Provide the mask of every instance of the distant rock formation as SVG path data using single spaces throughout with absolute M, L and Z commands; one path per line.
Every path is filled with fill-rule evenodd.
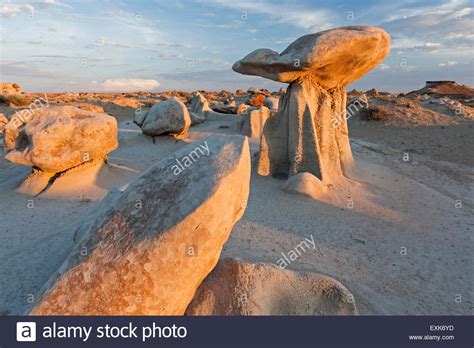
M 235 223 L 244 213 L 249 192 L 250 172 L 250 153 L 247 139 L 242 136 L 212 136 L 188 145 L 170 156 L 161 160 L 142 174 L 122 190 L 115 189 L 106 196 L 100 206 L 87 217 L 75 236 L 76 243 L 69 257 L 42 289 L 39 299 L 31 311 L 31 315 L 182 315 L 193 298 L 197 288 L 217 263 L 222 249 Z M 179 162 L 185 163 L 185 158 L 191 158 L 191 164 L 178 174 L 172 169 Z
M 367 26 L 357 26 L 340 28 L 303 36 L 291 44 L 280 54 L 268 49 L 256 50 L 234 64 L 233 70 L 243 74 L 260 76 L 280 82 L 289 83 L 286 93 L 280 98 L 278 113 L 266 123 L 260 146 L 258 172 L 262 175 L 291 176 L 301 172 L 309 172 L 321 180 L 328 181 L 337 176 L 350 176 L 354 164 L 349 143 L 347 123 L 345 115 L 346 101 L 346 85 L 358 79 L 380 63 L 390 52 L 390 39 L 387 33 L 381 29 Z
M 21 89 L 19 85 L 15 83 L 0 83 L 0 94 L 6 94 L 21 93 Z
M 231 258 L 222 259 L 197 290 L 194 298 L 186 311 L 186 315 L 312 315 L 356 315 L 357 311 L 353 295 L 341 284 L 329 277 L 314 273 L 299 273 L 283 269 L 271 264 L 258 263 L 254 264 Z
M 195 92 L 192 99 L 189 107 L 189 111 L 196 123 L 200 123 L 202 118 L 209 121 L 217 121 L 226 120 L 239 122 L 235 114 L 222 113 L 214 111 L 209 105 L 208 100 L 199 92 Z
M 428 95 L 440 98 L 444 96 L 449 96 L 451 99 L 459 101 L 466 105 L 473 107 L 474 105 L 471 100 L 474 99 L 474 88 L 465 85 L 461 85 L 453 81 L 426 81 L 425 87 L 408 93 L 405 95 L 408 97 L 419 95 Z

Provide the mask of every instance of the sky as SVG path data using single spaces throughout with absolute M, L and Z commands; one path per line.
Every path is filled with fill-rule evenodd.
M 62 0 L 10 1 L 0 0 L 0 82 L 17 82 L 25 90 L 31 92 L 73 92 L 86 91 L 109 92 L 182 90 L 186 91 L 203 90 L 212 91 L 246 89 L 251 86 L 276 90 L 285 85 L 262 78 L 241 75 L 232 71 L 232 64 L 255 49 L 268 48 L 280 52 L 300 36 L 342 26 L 369 25 L 381 27 L 389 33 L 392 41 L 391 53 L 383 63 L 348 87 L 364 90 L 372 88 L 385 91 L 404 92 L 423 87 L 426 80 L 451 80 L 473 86 L 473 69 L 474 17 L 473 2 L 468 0 L 379 1 L 257 0 L 149 0 L 119 1 Z

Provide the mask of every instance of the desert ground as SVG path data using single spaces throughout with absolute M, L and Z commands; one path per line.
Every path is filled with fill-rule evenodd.
M 285 179 L 259 175 L 255 168 L 260 139 L 249 137 L 252 162 L 249 199 L 244 215 L 234 226 L 220 257 L 236 257 L 248 262 L 276 263 L 304 240 L 312 240 L 295 261 L 288 262 L 287 269 L 302 272 L 313 272 L 331 277 L 342 283 L 354 296 L 359 315 L 451 315 L 472 314 L 473 267 L 472 252 L 474 150 L 473 135 L 474 116 L 473 111 L 474 89 L 451 82 L 441 82 L 404 94 L 354 90 L 348 93 L 348 106 L 356 98 L 363 96 L 368 105 L 357 110 L 348 119 L 350 142 L 356 166 L 353 186 L 334 199 L 324 194 L 311 197 L 282 190 Z M 106 162 L 84 164 L 62 173 L 41 192 L 31 196 L 17 191 L 31 171 L 31 167 L 12 163 L 1 157 L 0 165 L 0 313 L 10 315 L 25 313 L 37 293 L 68 256 L 74 245 L 74 234 L 87 214 L 92 213 L 111 189 L 127 184 L 156 162 L 186 145 L 209 136 L 242 134 L 243 111 L 236 110 L 241 104 L 260 107 L 266 97 L 279 98 L 284 91 L 271 92 L 253 88 L 248 90 L 212 92 L 200 91 L 217 115 L 191 127 L 187 136 L 180 139 L 167 136 L 148 137 L 133 121 L 137 110 L 145 110 L 174 96 L 190 108 L 194 94 L 176 91 L 159 93 L 146 92 L 113 94 L 99 93 L 46 94 L 50 107 L 66 105 L 109 114 L 118 121 L 118 148 L 110 153 Z M 5 101 L 0 110 L 8 119 L 24 107 Z M 22 92 L 22 98 L 29 100 L 45 95 Z

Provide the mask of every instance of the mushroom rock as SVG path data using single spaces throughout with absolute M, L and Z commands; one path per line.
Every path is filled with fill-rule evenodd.
M 280 97 L 278 113 L 266 123 L 261 142 L 258 169 L 260 175 L 291 176 L 301 172 L 309 172 L 321 180 L 327 181 L 340 176 L 350 177 L 353 162 L 352 153 L 350 148 L 346 115 L 346 85 L 358 79 L 380 63 L 388 55 L 390 48 L 390 39 L 387 33 L 381 29 L 368 26 L 354 26 L 339 28 L 303 36 L 292 43 L 280 54 L 268 49 L 256 50 L 234 64 L 233 70 L 243 74 L 260 76 L 289 84 L 285 94 Z
M 247 138 L 235 135 L 209 137 L 190 144 L 158 162 L 125 187 L 112 190 L 84 221 L 74 235 L 75 244 L 70 255 L 41 290 L 29 314 L 38 315 L 182 315 L 193 298 L 197 288 L 217 263 L 223 246 L 229 236 L 234 225 L 243 215 L 248 197 L 250 180 L 250 153 Z
M 300 273 L 281 268 L 275 265 L 262 263 L 254 264 L 231 258 L 226 258 L 221 260 L 197 290 L 193 300 L 186 310 L 186 315 L 357 315 L 357 310 L 353 295 L 340 283 L 334 279 L 317 273 Z

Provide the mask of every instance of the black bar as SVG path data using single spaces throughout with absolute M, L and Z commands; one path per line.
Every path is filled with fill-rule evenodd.
M 458 348 L 473 347 L 473 316 L 395 316 L 319 317 L 143 317 L 67 317 L 1 316 L 0 321 L 0 348 L 21 347 L 136 347 L 140 346 L 193 347 L 376 347 L 439 347 Z M 85 335 L 82 331 L 83 338 L 44 338 L 45 328 L 52 327 L 55 322 L 57 327 L 91 327 L 89 338 L 84 342 Z M 107 325 L 119 327 L 137 327 L 134 332 L 138 338 L 96 338 L 98 332 L 104 332 Z M 36 342 L 17 342 L 17 322 L 36 322 Z M 176 338 L 148 338 L 143 343 L 143 327 L 152 327 L 153 323 L 160 328 L 176 326 L 174 333 Z M 408 336 L 444 336 L 444 340 L 436 341 L 432 339 L 410 340 Z M 177 331 L 178 327 L 185 327 L 187 332 L 186 337 L 182 338 L 176 337 L 184 333 L 183 329 Z M 165 328 L 161 334 L 167 335 L 173 332 Z M 128 329 L 122 332 L 128 336 Z M 146 335 L 151 331 L 145 329 Z M 79 337 L 79 329 L 75 332 Z M 158 328 L 154 333 L 159 334 Z M 113 335 L 117 332 L 114 328 Z

